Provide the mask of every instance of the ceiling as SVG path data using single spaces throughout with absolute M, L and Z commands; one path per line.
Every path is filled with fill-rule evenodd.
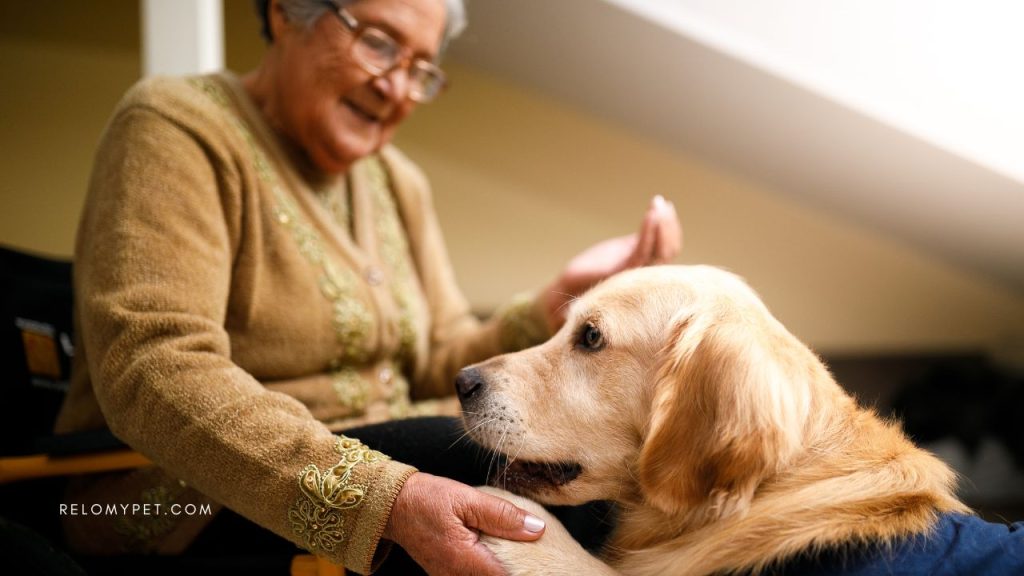
M 957 138 L 930 138 L 928 129 L 915 129 L 896 112 L 878 113 L 826 83 L 807 82 L 811 74 L 802 75 L 799 62 L 777 67 L 758 50 L 734 50 L 692 21 L 660 19 L 651 9 L 654 0 L 469 0 L 470 28 L 451 48 L 451 59 L 511 80 L 690 155 L 698 156 L 814 207 L 827 210 L 899 238 L 955 264 L 1005 284 L 1017 291 L 1024 291 L 1024 164 L 1012 164 L 1020 149 L 991 162 L 956 146 Z M 671 4 L 685 16 L 687 1 L 660 0 Z

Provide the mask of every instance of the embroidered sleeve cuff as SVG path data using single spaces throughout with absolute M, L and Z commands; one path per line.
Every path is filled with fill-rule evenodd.
M 316 464 L 308 464 L 299 475 L 300 496 L 289 510 L 288 519 L 294 533 L 305 548 L 361 574 L 369 574 L 387 555 L 391 543 L 381 540 L 393 504 L 404 483 L 417 469 L 394 461 L 381 453 L 370 449 L 355 439 L 339 436 L 336 443 L 336 449 L 340 456 L 339 462 L 322 471 Z
M 524 293 L 516 296 L 507 304 L 498 310 L 496 315 L 499 319 L 499 332 L 500 344 L 504 352 L 512 352 L 524 349 L 542 343 L 551 336 L 539 299 L 534 294 Z

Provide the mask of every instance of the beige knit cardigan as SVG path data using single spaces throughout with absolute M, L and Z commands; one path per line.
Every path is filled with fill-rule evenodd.
M 98 150 L 77 241 L 75 263 L 77 342 L 72 387 L 57 423 L 58 432 L 107 428 L 158 465 L 153 468 L 81 479 L 68 492 L 71 503 L 180 504 L 210 502 L 227 507 L 303 547 L 362 573 L 370 572 L 388 550 L 381 537 L 394 499 L 413 469 L 330 430 L 441 409 L 444 404 L 416 401 L 450 395 L 455 371 L 469 363 L 538 342 L 549 335 L 535 300 L 522 298 L 482 325 L 473 317 L 455 283 L 424 175 L 393 146 L 356 164 L 344 177 L 326 177 L 270 129 L 233 74 L 201 77 L 145 79 L 132 89 L 116 109 Z M 183 550 L 209 521 L 209 515 L 85 515 L 64 518 L 69 540 L 79 550 L 96 553 L 140 552 L 174 553 Z

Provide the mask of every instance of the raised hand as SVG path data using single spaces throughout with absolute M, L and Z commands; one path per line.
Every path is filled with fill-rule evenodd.
M 605 240 L 586 249 L 571 260 L 557 279 L 543 294 L 545 310 L 550 328 L 556 329 L 564 323 L 567 303 L 607 277 L 627 269 L 642 266 L 666 263 L 675 258 L 682 246 L 682 230 L 674 205 L 659 195 L 653 198 L 645 214 L 639 232 Z

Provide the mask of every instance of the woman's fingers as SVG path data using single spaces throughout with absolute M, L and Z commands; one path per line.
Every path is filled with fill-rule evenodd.
M 502 576 L 504 572 L 498 560 L 478 539 L 481 532 L 505 539 L 526 541 L 538 539 L 544 532 L 544 522 L 505 500 L 452 480 L 418 472 L 409 477 L 395 501 L 384 536 L 399 544 L 432 576 Z
M 674 204 L 666 200 L 660 195 L 656 195 L 652 200 L 645 214 L 639 235 L 639 239 L 627 267 L 631 267 L 667 263 L 674 259 L 679 253 L 682 243 L 682 232 Z
M 651 257 L 657 247 L 658 241 L 659 215 L 664 199 L 660 196 L 655 196 L 644 215 L 640 230 L 637 234 L 637 241 L 633 251 L 628 260 L 623 263 L 623 268 L 628 268 L 645 265 L 651 261 Z
M 657 263 L 666 263 L 672 261 L 679 253 L 682 247 L 683 239 L 682 230 L 674 204 L 668 201 L 664 201 L 659 208 L 658 223 L 658 238 L 656 247 L 652 260 Z
M 465 525 L 489 535 L 512 540 L 528 541 L 538 539 L 544 532 L 545 525 L 543 520 L 528 513 L 524 510 L 504 499 L 475 490 L 476 494 L 467 504 L 461 514 Z

